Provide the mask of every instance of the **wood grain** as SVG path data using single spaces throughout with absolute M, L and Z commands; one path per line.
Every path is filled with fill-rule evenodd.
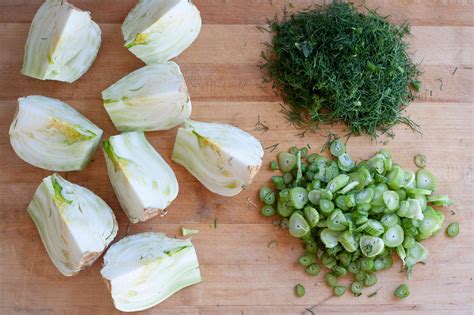
M 402 23 L 408 20 L 414 25 L 428 25 L 473 26 L 474 22 L 471 11 L 472 0 L 357 0 L 352 2 L 358 5 L 365 4 L 372 9 L 376 9 L 381 15 L 390 15 L 395 23 Z M 294 1 L 272 0 L 193 0 L 201 13 L 202 18 L 206 24 L 263 24 L 276 15 L 281 16 L 283 8 L 296 10 L 303 9 L 313 4 L 331 3 L 331 0 L 298 0 Z M 71 2 L 80 9 L 90 11 L 94 20 L 100 23 L 108 23 L 121 24 L 128 12 L 136 4 L 135 0 L 76 0 Z M 3 0 L 0 4 L 0 22 L 13 22 L 30 23 L 37 9 L 43 2 L 42 0 Z
M 120 208 L 107 177 L 102 153 L 99 149 L 85 171 L 62 174 L 71 181 L 88 187 L 106 200 L 115 211 L 119 224 L 118 240 L 125 235 L 153 230 L 179 236 L 180 226 L 200 229 L 201 233 L 193 237 L 202 267 L 204 282 L 181 291 L 145 314 L 310 314 L 309 309 L 316 313 L 393 313 L 472 314 L 474 310 L 474 252 L 473 183 L 474 121 L 473 97 L 474 5 L 470 0 L 367 0 L 367 4 L 391 15 L 394 22 L 410 21 L 412 25 L 411 49 L 415 60 L 421 61 L 423 88 L 415 102 L 409 106 L 407 114 L 420 124 L 423 135 L 414 133 L 405 126 L 395 127 L 395 139 L 381 137 L 377 143 L 363 136 L 349 139 L 349 151 L 357 159 L 366 159 L 387 140 L 396 161 L 405 167 L 414 169 L 413 156 L 420 152 L 428 157 L 428 166 L 438 178 L 438 191 L 450 195 L 457 203 L 444 211 L 448 222 L 461 221 L 461 235 L 451 240 L 443 233 L 425 242 L 430 254 L 428 264 L 417 266 L 409 284 L 412 294 L 402 302 L 393 297 L 394 289 L 406 279 L 398 272 L 399 262 L 393 269 L 380 273 L 378 284 L 357 299 L 348 294 L 337 299 L 323 283 L 321 277 L 309 278 L 294 262 L 301 253 L 299 242 L 273 226 L 271 219 L 263 218 L 252 204 L 257 203 L 257 189 L 272 176 L 267 166 L 276 153 L 266 149 L 264 165 L 251 186 L 235 198 L 220 197 L 209 192 L 180 166 L 169 160 L 177 130 L 147 133 L 147 138 L 175 170 L 180 184 L 180 194 L 170 207 L 168 216 L 131 226 Z M 106 137 L 117 133 L 101 104 L 100 91 L 143 64 L 123 47 L 120 24 L 135 0 L 79 0 L 71 2 L 82 9 L 89 10 L 102 29 L 102 46 L 98 57 L 90 71 L 74 84 L 34 80 L 20 74 L 23 50 L 30 22 L 42 0 L 2 0 L 0 4 L 0 72 L 0 217 L 0 314 L 7 314 L 108 314 L 115 313 L 110 296 L 99 275 L 100 261 L 73 278 L 62 277 L 52 264 L 25 209 L 41 179 L 51 173 L 31 166 L 19 159 L 10 147 L 8 129 L 16 109 L 18 96 L 37 94 L 58 98 L 70 104 L 104 129 Z M 297 136 L 298 131 L 286 123 L 279 112 L 281 102 L 268 85 L 262 84 L 262 74 L 258 67 L 262 43 L 270 39 L 269 34 L 257 31 L 256 27 L 280 12 L 288 2 L 281 0 L 195 0 L 202 14 L 204 25 L 198 40 L 176 60 L 185 74 L 193 102 L 193 119 L 234 124 L 259 138 L 265 147 L 278 143 L 277 151 L 296 145 L 303 146 L 309 144 L 318 152 L 328 132 L 345 133 L 342 125 L 324 126 L 319 134 L 307 134 L 303 139 Z M 303 283 L 308 291 L 305 297 L 297 298 L 292 294 L 295 283 Z M 265 133 L 254 130 L 259 116 L 271 130 Z M 293 1 L 296 9 L 309 5 L 312 1 Z M 378 294 L 370 299 L 366 295 L 379 288 Z M 272 241 L 276 242 L 274 249 L 266 246 Z M 217 229 L 212 223 L 218 219 Z

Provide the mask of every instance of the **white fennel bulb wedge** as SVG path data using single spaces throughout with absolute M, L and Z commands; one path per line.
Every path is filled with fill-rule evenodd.
M 115 307 L 119 310 L 125 312 L 132 312 L 148 309 L 160 303 L 176 292 L 188 286 L 201 282 L 201 275 L 195 249 L 190 240 L 183 240 L 167 237 L 163 234 L 149 232 L 129 236 L 112 245 L 104 256 L 104 263 L 101 273 L 111 293 Z
M 165 62 L 165 63 L 146 66 L 135 71 L 127 75 L 111 86 L 102 92 L 104 106 L 115 126 L 120 131 L 141 131 L 166 130 L 174 127 L 180 124 L 191 115 L 192 107 L 186 84 L 183 76 L 178 65 L 173 62 Z
M 114 190 L 122 208 L 132 223 L 148 220 L 158 214 L 164 215 L 169 204 L 176 198 L 179 189 L 177 180 L 174 173 L 170 167 L 166 162 L 149 143 L 146 139 L 143 132 L 131 132 L 113 136 L 103 142 L 104 153 L 109 177 Z
M 206 187 L 211 191 L 223 196 L 234 196 L 251 183 L 262 163 L 264 153 L 261 143 L 251 135 L 231 125 L 215 123 L 206 123 L 187 120 L 178 131 L 172 156 L 172 160 L 182 165 Z
M 160 63 L 167 61 L 177 56 L 190 46 L 197 37 L 201 28 L 201 19 L 199 11 L 193 3 L 189 0 L 139 0 L 137 4 L 129 13 L 122 26 L 122 32 L 124 37 L 125 45 L 130 51 L 147 64 Z
M 18 100 L 19 106 L 9 131 L 11 144 L 14 150 L 21 159 L 37 167 L 54 171 L 72 171 L 85 169 L 100 142 L 103 131 L 69 105 L 58 100 L 42 96 L 28 96 Z
M 110 207 L 99 197 L 89 190 L 66 180 L 56 173 L 43 179 L 27 209 L 38 230 L 44 245 L 53 263 L 64 276 L 73 276 L 83 269 L 93 264 L 96 260 L 115 237 L 118 229 L 115 217 Z
M 43 80 L 54 80 L 68 82 L 73 82 L 80 78 L 91 66 L 97 55 L 101 42 L 101 31 L 97 24 L 91 20 L 90 13 L 80 10 L 63 0 L 46 0 L 36 13 L 31 25 L 26 44 L 22 71 L 24 75 Z

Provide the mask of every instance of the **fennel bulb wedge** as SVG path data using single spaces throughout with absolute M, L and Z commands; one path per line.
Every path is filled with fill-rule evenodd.
M 93 263 L 116 236 L 118 228 L 115 217 L 110 207 L 99 197 L 89 190 L 66 180 L 56 173 L 43 179 L 27 209 L 39 232 L 42 241 L 53 263 L 64 276 L 72 276 Z
M 184 122 L 191 114 L 192 107 L 186 84 L 183 76 L 178 65 L 173 62 L 164 62 L 166 63 L 152 65 L 143 67 L 127 75 L 102 92 L 103 104 L 116 128 L 120 131 L 142 131 L 165 130 L 172 128 Z
M 36 13 L 32 22 L 26 44 L 23 65 L 21 72 L 25 75 L 42 80 L 57 80 L 71 83 L 77 80 L 89 69 L 96 57 L 101 43 L 101 32 L 99 27 L 91 18 L 89 12 L 82 11 L 65 1 L 61 0 L 46 0 Z
M 207 123 L 187 120 L 178 131 L 172 155 L 172 160 L 182 165 L 208 189 L 213 192 L 223 196 L 235 196 L 250 184 L 260 168 L 264 153 L 261 143 L 251 135 L 238 128 L 231 125 L 216 123 Z
M 122 208 L 132 223 L 136 223 L 141 221 L 145 221 L 159 214 L 163 215 L 166 214 L 165 210 L 172 201 L 176 198 L 179 188 L 177 180 L 173 171 L 167 163 L 147 141 L 143 132 L 130 132 L 114 136 L 103 142 L 103 148 L 107 167 L 108 175 L 116 195 Z
M 129 13 L 122 26 L 122 32 L 124 37 L 125 45 L 131 52 L 147 64 L 160 63 L 167 61 L 179 55 L 194 42 L 200 31 L 202 22 L 199 11 L 193 3 L 189 0 L 139 0 L 137 4 Z
M 29 96 L 18 99 L 19 106 L 9 131 L 11 145 L 18 156 L 23 160 L 37 167 L 54 171 L 73 171 L 85 169 L 100 142 L 103 131 L 69 105 L 58 100 L 42 96 Z
M 189 239 L 183 240 L 167 237 L 161 233 L 148 232 L 125 237 L 112 245 L 104 256 L 104 263 L 101 273 L 111 293 L 116 309 L 125 312 L 139 311 L 151 308 L 185 287 L 198 283 L 202 280 L 195 248 Z

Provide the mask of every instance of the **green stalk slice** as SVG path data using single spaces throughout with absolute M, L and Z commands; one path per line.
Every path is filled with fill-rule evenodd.
M 320 238 L 323 243 L 326 247 L 327 248 L 333 248 L 338 245 L 338 240 L 339 232 L 331 230 L 327 228 L 326 228 L 321 231 Z
M 451 237 L 454 237 L 458 235 L 460 230 L 459 224 L 458 222 L 454 222 L 450 224 L 449 224 L 446 230 L 447 235 Z
M 396 247 L 400 246 L 403 242 L 404 238 L 404 232 L 402 228 L 402 227 L 397 224 L 395 224 L 387 229 L 383 235 L 383 239 L 385 246 L 390 247 Z
M 344 153 L 338 157 L 338 165 L 341 170 L 348 172 L 355 167 L 355 163 L 352 159 L 347 153 Z
M 333 212 L 335 208 L 333 202 L 329 200 L 324 199 L 320 199 L 319 201 L 319 205 L 320 211 L 323 216 L 327 217 Z
M 381 253 L 383 251 L 384 247 L 384 241 L 380 238 L 372 236 L 364 235 L 360 238 L 359 245 L 363 255 L 367 257 L 374 257 Z
M 292 170 L 296 165 L 296 156 L 292 154 L 285 152 L 280 152 L 278 156 L 278 164 L 282 172 L 288 172 Z
M 303 209 L 308 200 L 308 195 L 307 191 L 303 188 L 299 187 L 295 187 L 290 190 L 290 202 L 292 206 L 296 209 Z
M 349 176 L 345 174 L 340 174 L 331 180 L 327 185 L 327 189 L 332 193 L 334 193 L 344 187 L 349 181 Z
M 319 214 L 315 208 L 311 207 L 305 207 L 303 211 L 304 212 L 304 216 L 308 224 L 311 228 L 315 227 L 319 221 L 320 217 Z
M 336 157 L 338 157 L 345 153 L 346 151 L 345 145 L 338 139 L 331 143 L 330 150 L 331 154 Z
M 328 228 L 334 231 L 342 231 L 346 229 L 347 229 L 347 222 L 346 218 L 342 212 L 341 210 L 336 210 L 331 213 L 331 214 L 327 221 L 327 224 Z
M 310 229 L 310 227 L 302 215 L 297 212 L 296 212 L 291 215 L 291 216 L 289 220 L 289 231 L 292 236 L 300 238 L 309 233 Z
M 405 298 L 409 296 L 410 292 L 408 288 L 404 283 L 397 288 L 395 292 L 395 296 L 399 298 Z
M 419 188 L 427 190 L 434 191 L 436 186 L 436 180 L 432 173 L 426 169 L 419 169 L 416 174 L 416 187 Z
M 385 191 L 383 194 L 383 198 L 385 206 L 390 210 L 396 210 L 399 206 L 399 195 L 394 191 Z

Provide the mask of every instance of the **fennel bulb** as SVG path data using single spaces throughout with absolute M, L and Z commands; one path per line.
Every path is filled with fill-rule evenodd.
M 9 133 L 11 145 L 18 156 L 25 161 L 37 167 L 54 171 L 70 171 L 81 170 L 86 167 L 95 151 L 102 135 L 103 131 L 69 105 L 58 100 L 42 96 L 27 96 L 19 99 L 18 110 L 10 127 Z
M 125 45 L 131 52 L 147 64 L 160 63 L 167 61 L 179 55 L 194 42 L 200 32 L 201 26 L 201 19 L 199 11 L 193 3 L 189 0 L 139 0 L 137 4 L 129 13 L 122 26 L 122 32 L 124 37 Z
M 115 217 L 110 207 L 99 197 L 89 190 L 66 180 L 56 173 L 43 179 L 27 209 L 39 232 L 42 241 L 53 263 L 64 276 L 72 276 L 93 263 L 116 236 L 118 228 Z
M 164 62 L 166 63 L 152 65 L 143 67 L 127 75 L 102 92 L 104 106 L 115 126 L 120 131 L 141 131 L 164 130 L 172 128 L 180 124 L 190 116 L 192 108 L 190 99 L 185 81 L 178 65 L 173 62 Z
M 71 83 L 77 80 L 89 69 L 96 57 L 101 43 L 101 32 L 99 26 L 91 20 L 90 13 L 80 10 L 63 0 L 46 0 L 36 13 L 32 22 L 25 47 L 23 66 L 21 71 L 24 75 L 43 80 L 57 80 Z
M 166 213 L 165 209 L 177 196 L 179 188 L 177 180 L 174 173 L 170 167 L 166 162 L 147 141 L 143 132 L 130 132 L 114 136 L 103 142 L 103 147 L 109 178 L 122 208 L 132 223 L 148 220 L 158 214 L 165 215 Z
M 236 195 L 252 182 L 262 163 L 264 153 L 261 143 L 251 135 L 231 125 L 215 123 L 208 123 L 186 120 L 183 126 L 179 128 L 172 156 L 172 160 L 182 165 L 208 189 L 213 192 L 223 196 L 232 196 Z
M 167 237 L 161 233 L 148 232 L 125 237 L 111 246 L 104 256 L 104 263 L 101 273 L 110 291 L 116 308 L 121 311 L 128 312 L 139 311 L 151 308 L 185 287 L 201 282 L 199 264 L 194 247 L 190 240 L 183 240 Z

